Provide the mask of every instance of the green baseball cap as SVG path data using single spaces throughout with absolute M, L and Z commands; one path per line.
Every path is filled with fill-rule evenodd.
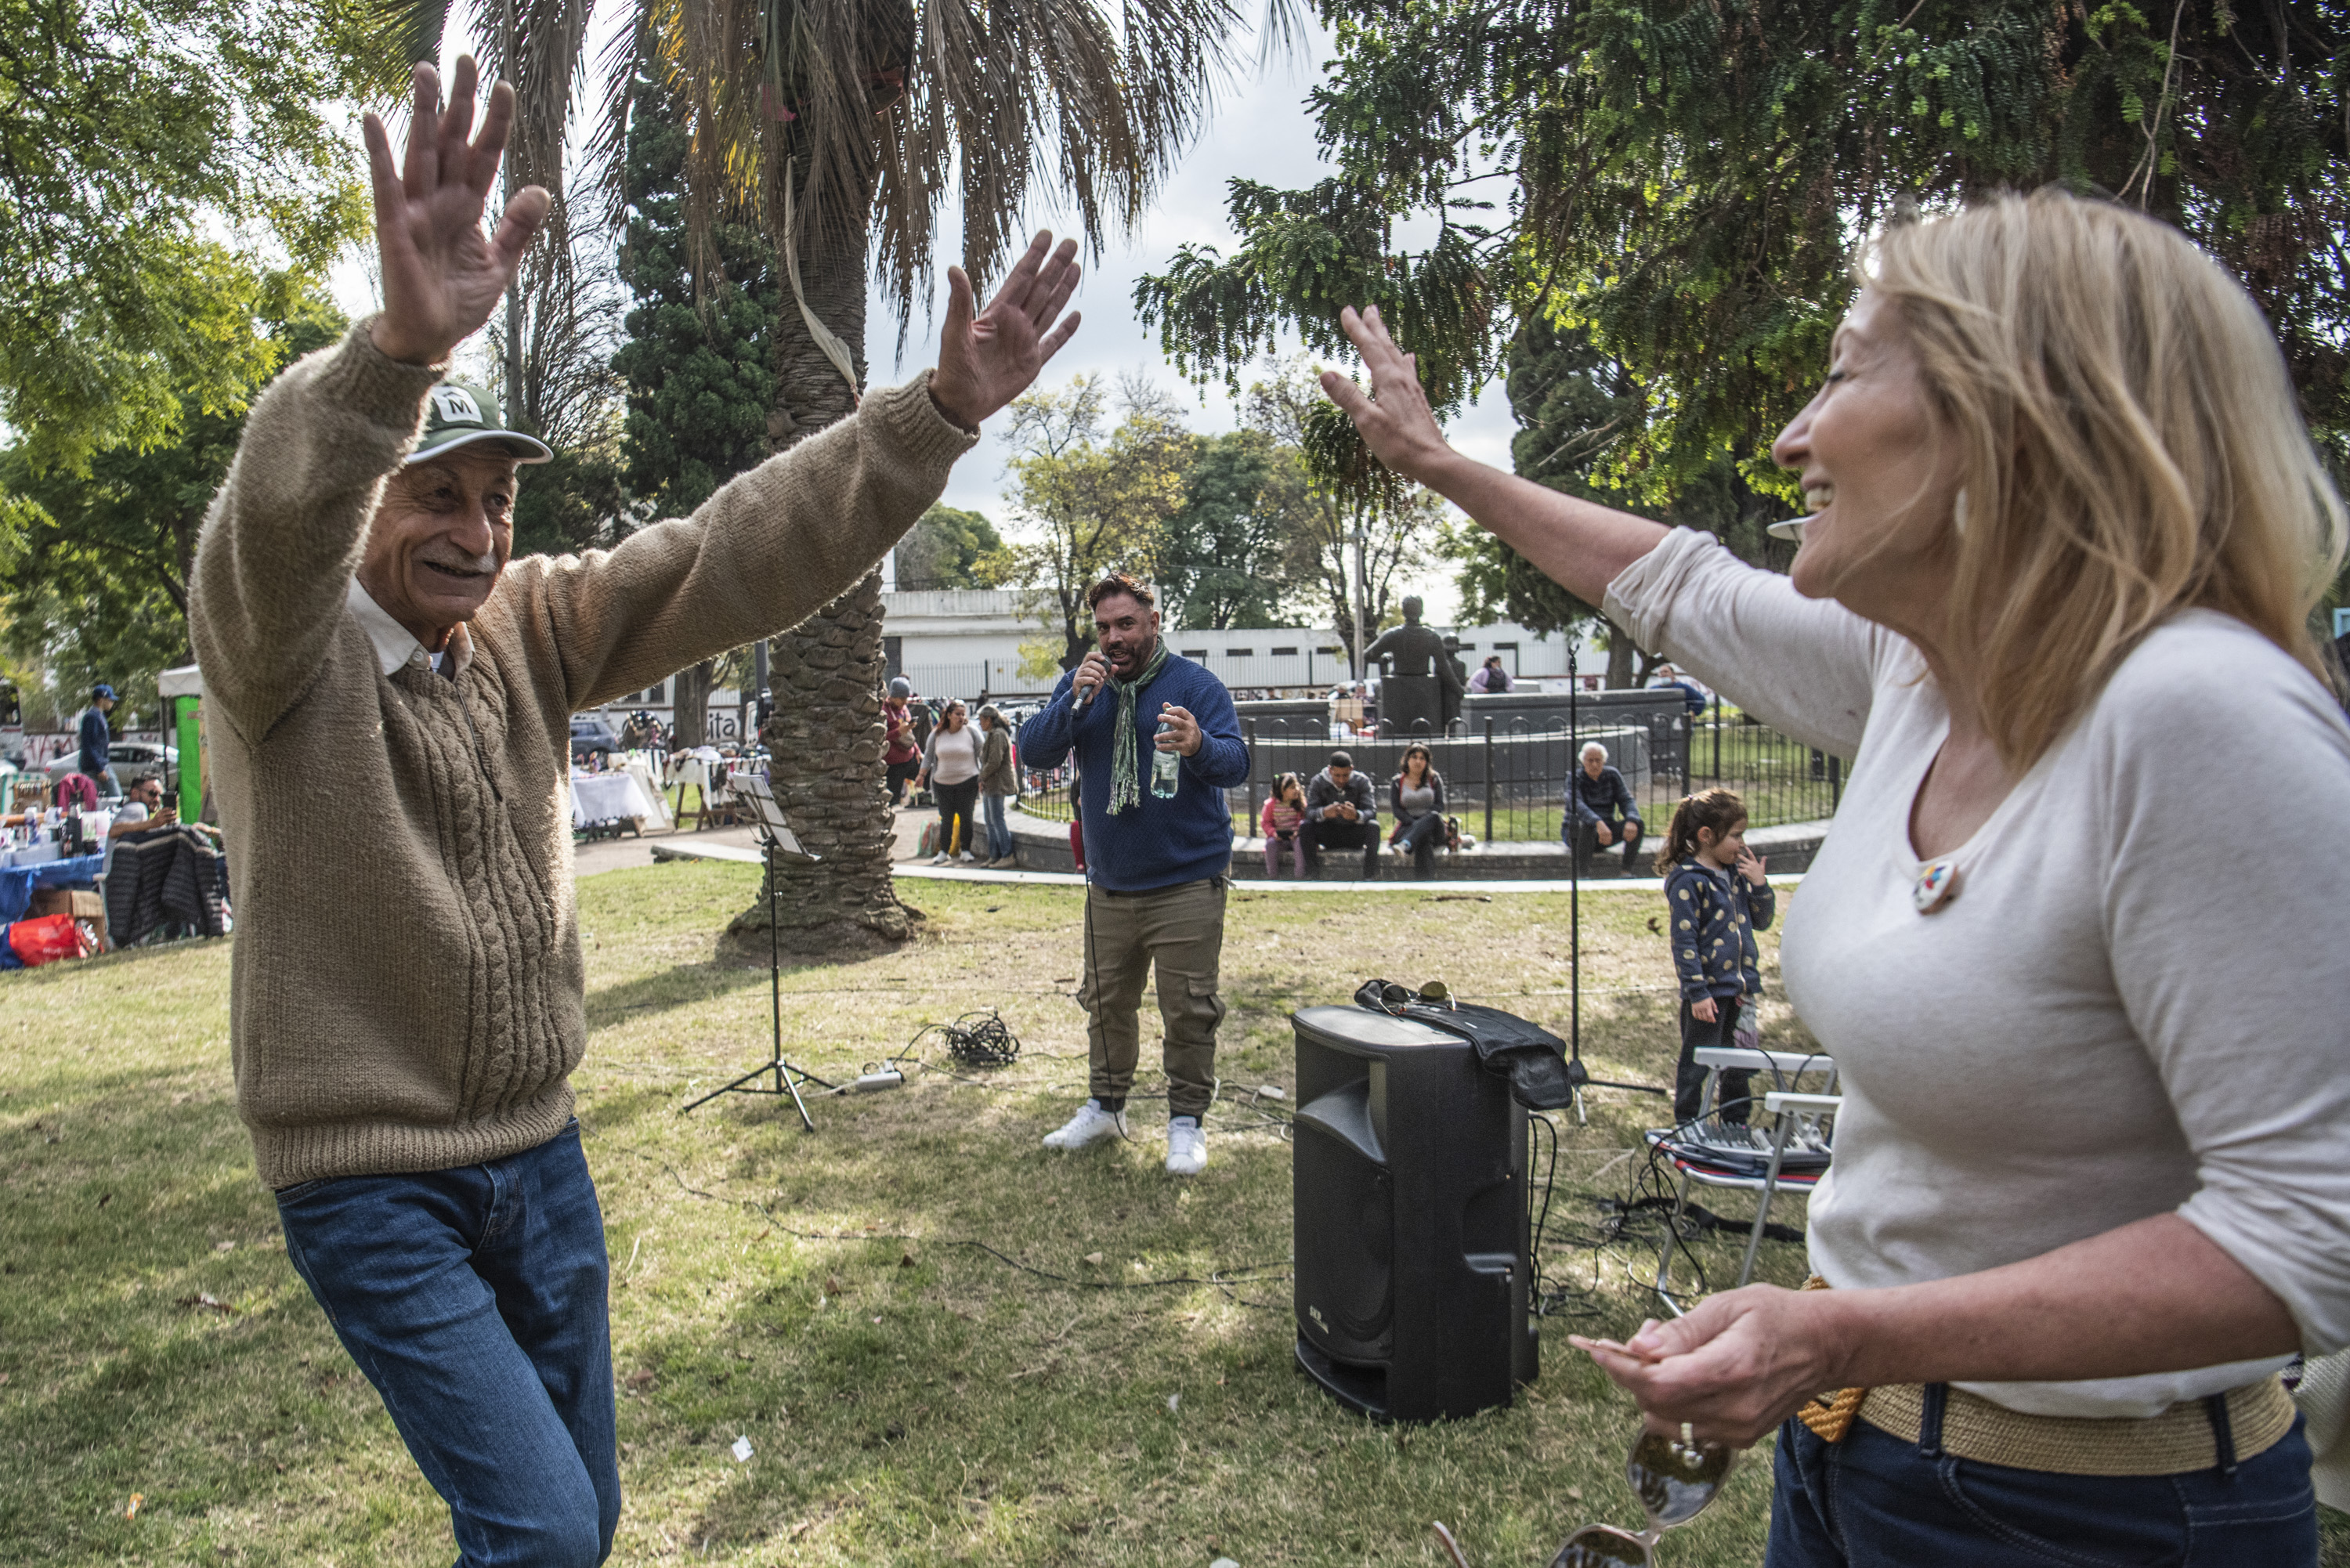
M 425 431 L 416 448 L 402 462 L 407 466 L 439 456 L 460 447 L 487 441 L 500 442 L 523 464 L 543 463 L 553 460 L 553 450 L 533 436 L 505 428 L 499 402 L 485 388 L 452 378 L 436 384 L 428 395 Z

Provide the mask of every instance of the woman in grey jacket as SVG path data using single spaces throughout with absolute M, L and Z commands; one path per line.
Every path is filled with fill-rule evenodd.
M 1015 865 L 1014 846 L 1006 815 L 1009 800 L 1017 794 L 1017 776 L 1014 764 L 1011 732 L 995 705 L 988 704 L 981 708 L 978 718 L 983 732 L 982 757 L 978 780 L 984 827 L 988 844 L 990 868 L 1005 868 Z

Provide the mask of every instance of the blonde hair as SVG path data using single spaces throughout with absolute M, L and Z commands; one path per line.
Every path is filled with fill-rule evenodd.
M 2122 207 L 2051 191 L 1992 200 L 1949 216 L 1887 228 L 1863 260 L 1860 281 L 1891 306 L 1905 327 L 1939 412 L 1964 447 L 1964 480 L 1955 551 L 1953 650 L 1981 670 L 1984 722 L 2004 762 L 2020 772 L 2052 745 L 2146 634 L 2181 607 L 2205 607 L 2245 621 L 2326 681 L 2308 617 L 2344 556 L 2345 509 L 2309 439 L 2274 336 L 2243 287 L 2172 227 Z

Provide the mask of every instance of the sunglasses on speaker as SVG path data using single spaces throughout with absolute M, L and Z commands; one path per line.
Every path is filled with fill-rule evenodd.
M 1735 1462 L 1735 1450 L 1716 1442 L 1697 1442 L 1686 1424 L 1679 1437 L 1644 1431 L 1632 1446 L 1626 1465 L 1627 1478 L 1648 1516 L 1648 1529 L 1636 1533 L 1606 1524 L 1587 1524 L 1569 1536 L 1551 1561 L 1550 1568 L 1653 1568 L 1655 1546 L 1663 1531 L 1690 1521 L 1719 1495 Z M 1434 1526 L 1457 1568 L 1471 1568 L 1466 1556 L 1449 1530 L 1440 1521 Z

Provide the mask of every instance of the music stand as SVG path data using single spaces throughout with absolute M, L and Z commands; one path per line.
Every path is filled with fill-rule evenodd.
M 788 1062 L 782 1054 L 780 1019 L 780 949 L 776 909 L 778 891 L 775 869 L 778 863 L 811 865 L 819 863 L 820 857 L 802 848 L 765 777 L 744 772 L 731 778 L 729 786 L 749 805 L 760 836 L 766 876 L 771 936 L 771 996 L 773 1026 L 771 1060 L 681 1108 L 681 1116 L 724 1094 L 790 1095 L 806 1132 L 816 1130 L 797 1085 L 809 1082 L 829 1090 L 837 1087 Z M 772 1087 L 756 1082 L 773 1075 Z

